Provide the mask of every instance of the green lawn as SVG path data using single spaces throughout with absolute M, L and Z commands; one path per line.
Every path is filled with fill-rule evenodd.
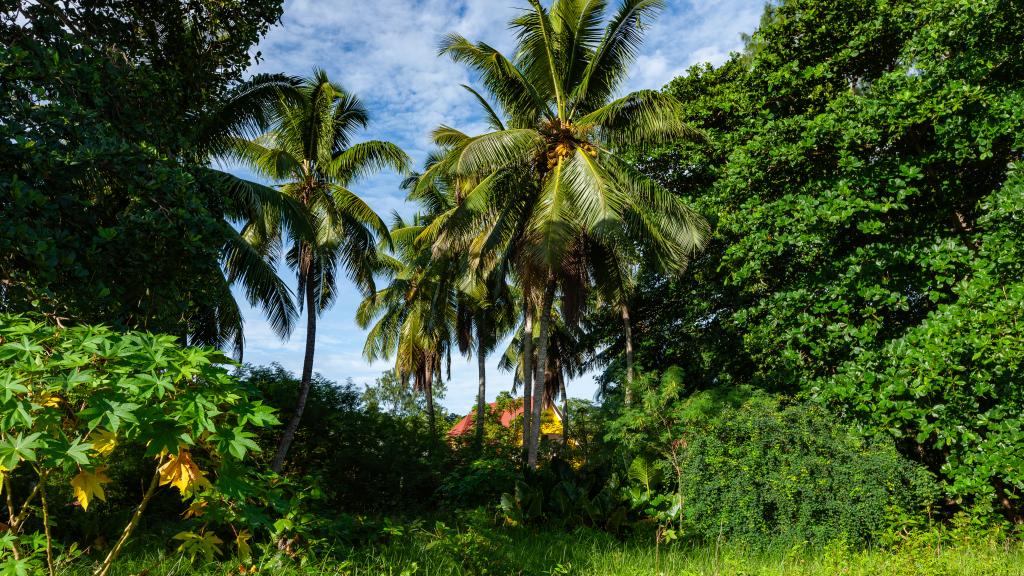
M 812 551 L 799 546 L 765 553 L 739 546 L 671 547 L 658 551 L 650 544 L 621 542 L 600 533 L 582 532 L 573 535 L 513 531 L 489 534 L 419 532 L 390 544 L 353 550 L 337 550 L 335 558 L 307 562 L 303 568 L 291 563 L 257 565 L 256 574 L 279 576 L 379 576 L 468 576 L 472 575 L 577 576 L 652 576 L 659 574 L 682 576 L 836 576 L 1024 576 L 1024 552 L 1019 544 L 988 542 L 934 546 L 921 543 L 885 550 L 851 551 L 840 545 Z M 150 553 L 126 557 L 113 572 L 113 576 L 157 575 L 208 576 L 239 573 L 237 561 L 223 561 L 195 567 L 171 554 Z M 83 564 L 65 573 L 76 576 L 88 575 L 88 566 Z

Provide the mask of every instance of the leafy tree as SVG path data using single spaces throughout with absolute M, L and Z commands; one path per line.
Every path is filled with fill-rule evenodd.
M 306 310 L 306 343 L 300 389 L 294 411 L 284 431 L 272 465 L 275 472 L 280 470 L 301 419 L 313 374 L 317 317 L 332 305 L 336 296 L 336 274 L 340 267 L 366 293 L 373 293 L 377 238 L 389 240 L 388 228 L 376 213 L 347 187 L 360 176 L 387 167 L 401 171 L 407 169 L 408 157 L 393 144 L 381 141 L 351 142 L 353 132 L 368 125 L 368 112 L 356 97 L 331 81 L 323 70 L 315 70 L 313 76 L 304 80 L 292 96 L 281 95 L 273 107 L 275 123 L 271 130 L 251 140 L 235 138 L 231 154 L 261 176 L 279 184 L 280 190 L 306 208 L 312 218 L 313 235 L 307 235 L 287 224 L 280 210 L 266 210 L 246 223 L 242 235 L 265 253 L 279 254 L 286 249 L 285 260 L 298 277 L 299 306 Z
M 787 0 L 769 11 L 747 49 L 717 69 L 700 65 L 665 87 L 681 104 L 682 118 L 709 135 L 703 142 L 682 141 L 634 156 L 642 171 L 717 219 L 711 244 L 679 280 L 642 271 L 633 299 L 638 362 L 653 370 L 679 365 L 688 386 L 696 389 L 745 384 L 818 398 L 874 436 L 896 438 L 903 453 L 943 475 L 951 501 L 1000 509 L 1012 517 L 1020 517 L 1019 453 L 1007 439 L 1017 433 L 1020 398 L 1012 384 L 1023 356 L 1018 342 L 1008 337 L 1020 319 L 1018 300 L 1020 254 L 1004 240 L 1018 232 L 1009 216 L 1020 194 L 1022 66 L 1018 53 L 1024 34 L 1020 7 L 1010 2 L 890 2 Z M 618 319 L 607 318 L 598 330 L 605 343 L 619 342 Z M 622 365 L 613 361 L 605 375 L 609 383 L 621 379 Z
M 361 396 L 361 401 L 369 411 L 377 411 L 400 417 L 409 417 L 421 412 L 425 409 L 418 400 L 417 396 L 396 375 L 393 369 L 389 369 L 376 379 L 374 385 L 367 385 Z
M 286 326 L 294 314 L 285 303 L 286 288 L 275 279 L 272 268 L 241 241 L 230 221 L 259 210 L 264 202 L 277 202 L 277 197 L 260 187 L 208 168 L 209 154 L 219 135 L 257 121 L 267 94 L 287 84 L 287 79 L 263 76 L 241 83 L 242 73 L 251 61 L 249 50 L 280 16 L 280 2 L 9 2 L 0 7 L 0 27 L 5 41 L 0 50 L 0 114 L 4 119 L 0 144 L 6 165 L 0 177 L 0 307 L 9 311 L 39 310 L 53 317 L 80 322 L 107 322 L 122 328 L 145 328 L 179 335 L 197 343 L 241 345 L 240 316 L 228 283 L 240 281 L 250 299 L 263 305 L 279 325 Z M 233 262 L 232 274 L 225 279 L 220 264 Z
M 642 40 L 642 20 L 652 17 L 664 3 L 656 0 L 624 0 L 605 25 L 606 3 L 577 0 L 556 0 L 548 11 L 536 0 L 511 24 L 518 41 L 515 58 L 507 58 L 491 47 L 452 33 L 445 38 L 441 52 L 478 73 L 488 94 L 494 98 L 507 123 L 475 92 L 490 113 L 492 131 L 472 137 L 445 126 L 435 131 L 435 142 L 448 151 L 432 172 L 451 174 L 458 182 L 460 200 L 427 234 L 435 234 L 441 249 L 468 252 L 483 268 L 509 262 L 524 292 L 526 317 L 538 319 L 537 364 L 527 372 L 536 383 L 545 381 L 552 306 L 560 287 L 563 301 L 580 303 L 579 293 L 590 286 L 586 245 L 592 242 L 610 246 L 622 242 L 650 247 L 648 254 L 667 270 L 676 270 L 704 240 L 705 223 L 678 199 L 632 169 L 619 152 L 627 145 L 643 145 L 693 133 L 678 119 L 679 104 L 669 96 L 653 91 L 642 91 L 614 99 Z M 536 465 L 543 387 L 533 386 L 531 431 L 528 435 L 529 465 Z M 420 181 L 430 186 L 434 176 L 429 170 Z

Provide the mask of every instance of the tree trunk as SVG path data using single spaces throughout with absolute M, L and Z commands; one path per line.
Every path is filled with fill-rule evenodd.
M 484 423 L 486 411 L 486 373 L 484 345 L 484 332 L 478 328 L 477 358 L 478 368 L 478 383 L 477 404 L 476 427 L 477 449 L 482 451 L 484 439 Z
M 540 324 L 538 343 L 537 364 L 534 381 L 531 432 L 531 441 L 528 453 L 528 466 L 535 469 L 537 465 L 541 418 L 545 388 L 545 379 L 547 363 L 548 341 L 551 317 L 551 311 L 555 294 L 556 284 L 553 278 L 549 278 L 544 293 L 539 320 Z
M 300 384 L 300 392 L 294 413 L 283 434 L 272 462 L 272 470 L 278 474 L 282 469 L 284 462 L 300 423 L 307 401 L 311 385 L 315 347 L 317 316 L 318 311 L 315 300 L 315 288 L 311 279 L 312 255 L 307 253 L 306 274 L 305 292 L 307 319 L 305 352 Z M 310 251 L 307 247 L 305 251 Z
M 625 344 L 626 366 L 626 378 L 625 401 L 627 405 L 632 403 L 633 392 L 632 388 L 634 377 L 634 367 L 633 369 L 634 355 L 631 322 L 629 307 L 627 303 L 623 301 L 620 306 L 624 332 Z
M 427 406 L 428 428 L 430 436 L 430 444 L 433 445 L 436 435 L 436 426 L 433 393 L 433 359 L 429 354 L 425 359 L 425 390 Z
M 530 445 L 532 406 L 532 387 L 533 375 L 532 366 L 533 344 L 533 322 L 532 311 L 527 297 L 525 305 L 524 325 L 522 346 L 523 380 L 524 393 L 523 398 L 523 426 L 522 430 L 523 448 L 528 454 Z
M 563 405 L 562 412 L 563 443 L 566 447 L 568 446 L 569 432 L 569 425 L 570 421 L 569 417 L 568 400 L 565 384 L 565 380 L 564 375 L 560 372 L 558 376 L 560 383 L 560 391 L 562 398 Z

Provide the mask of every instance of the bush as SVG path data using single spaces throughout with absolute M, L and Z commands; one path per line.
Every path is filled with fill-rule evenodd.
M 317 477 L 324 492 L 324 510 L 362 514 L 415 514 L 436 508 L 434 497 L 440 483 L 441 472 L 450 468 L 450 450 L 444 442 L 430 438 L 423 414 L 398 415 L 365 408 L 359 391 L 351 381 L 339 384 L 317 375 L 313 379 L 304 414 L 284 470 L 287 475 Z M 299 387 L 298 378 L 278 365 L 267 367 L 245 366 L 240 373 L 242 381 L 260 390 L 268 403 L 281 409 L 283 418 L 287 418 L 294 405 Z M 261 436 L 259 441 L 267 458 L 273 453 L 280 434 L 275 431 Z
M 516 461 L 505 458 L 481 458 L 456 468 L 444 478 L 441 487 L 442 500 L 448 509 L 462 509 L 496 504 L 503 493 L 510 491 L 520 476 L 520 472 Z
M 726 409 L 719 418 L 699 423 L 686 435 L 681 470 L 685 526 L 691 534 L 710 541 L 722 535 L 755 542 L 809 540 L 820 544 L 838 539 L 861 544 L 910 514 L 919 513 L 936 499 L 938 488 L 930 473 L 899 455 L 891 444 L 864 444 L 820 407 L 809 405 L 784 406 L 776 399 L 757 395 L 737 409 Z
M 272 409 L 252 399 L 223 366 L 230 361 L 215 349 L 179 347 L 175 337 L 134 332 L 121 334 L 104 327 L 84 326 L 65 328 L 19 316 L 0 315 L 0 478 L 10 513 L 8 533 L 0 543 L 0 572 L 18 574 L 38 571 L 39 541 L 44 541 L 49 572 L 76 556 L 77 548 L 68 536 L 90 522 L 81 518 L 93 513 L 107 500 L 107 490 L 122 506 L 131 501 L 135 511 L 130 522 L 126 516 L 119 525 L 92 525 L 97 536 L 121 534 L 96 573 L 105 575 L 135 528 L 150 502 L 174 491 L 178 514 L 186 501 L 190 503 L 185 517 L 204 516 L 199 533 L 183 532 L 178 536 L 201 544 L 203 555 L 209 557 L 220 552 L 216 529 L 229 527 L 234 534 L 238 516 L 222 514 L 214 521 L 208 519 L 216 508 L 232 510 L 243 504 L 246 494 L 247 456 L 259 449 L 253 440 L 257 429 L 277 422 Z M 140 480 L 140 474 L 149 486 L 130 496 L 130 480 Z M 240 535 L 235 547 L 240 556 L 249 545 Z M 45 538 L 24 529 L 40 525 Z

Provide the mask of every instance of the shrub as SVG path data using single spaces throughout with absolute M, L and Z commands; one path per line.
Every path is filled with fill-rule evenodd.
M 190 516 L 203 515 L 206 504 L 243 497 L 244 457 L 258 449 L 253 429 L 277 422 L 272 409 L 252 399 L 222 365 L 230 361 L 214 349 L 178 347 L 173 336 L 134 333 L 120 334 L 103 327 L 64 328 L 18 316 L 0 316 L 0 476 L 10 512 L 9 531 L 0 544 L 0 572 L 21 574 L 36 567 L 25 549 L 39 550 L 39 535 L 20 535 L 39 507 L 36 519 L 43 527 L 48 573 L 55 574 L 55 543 L 66 538 L 65 523 L 54 522 L 54 513 L 80 515 L 93 513 L 120 476 L 114 472 L 139 470 L 135 466 L 112 465 L 129 456 L 142 463 L 148 488 L 135 498 L 133 514 L 96 573 L 105 576 L 153 498 L 173 485 L 181 500 L 191 500 Z M 180 533 L 181 539 L 197 545 L 206 558 L 219 551 L 215 529 L 204 521 L 198 533 Z M 236 543 L 239 554 L 248 546 L 241 538 Z
M 438 439 L 430 439 L 426 422 L 421 413 L 398 415 L 365 408 L 359 392 L 351 381 L 338 384 L 317 374 L 313 380 L 302 421 L 284 470 L 287 475 L 318 477 L 324 493 L 323 510 L 364 514 L 414 514 L 435 508 L 434 496 L 440 484 L 441 471 L 448 469 L 450 448 Z M 296 401 L 299 379 L 278 365 L 267 367 L 246 366 L 240 373 L 241 380 L 261 391 L 268 403 L 281 409 L 286 417 Z M 271 454 L 279 436 L 272 432 L 260 437 L 259 441 L 267 454 Z
M 465 465 L 456 468 L 446 475 L 441 485 L 442 500 L 448 509 L 462 509 L 495 504 L 504 492 L 510 491 L 520 476 L 519 468 L 515 461 L 505 458 L 484 458 L 471 461 Z
M 693 535 L 710 540 L 722 535 L 755 542 L 808 540 L 819 543 L 841 539 L 853 543 L 864 543 L 907 514 L 919 513 L 935 500 L 938 488 L 929 472 L 900 456 L 892 445 L 863 443 L 821 408 L 813 405 L 783 406 L 778 399 L 757 395 L 737 409 L 726 409 L 719 418 L 698 423 L 682 438 L 686 446 L 681 462 L 681 484 L 686 529 Z

